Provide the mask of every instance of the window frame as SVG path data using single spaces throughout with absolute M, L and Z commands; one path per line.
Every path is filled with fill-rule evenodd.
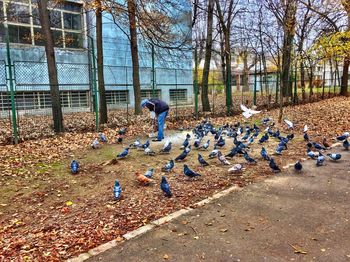
M 84 30 L 86 20 L 84 12 L 84 1 L 74 2 L 70 1 L 66 1 L 62 4 L 65 5 L 70 4 L 76 6 L 76 8 L 71 8 L 69 9 L 76 9 L 75 11 L 67 10 L 69 8 L 61 7 L 48 7 L 48 9 L 51 13 L 52 9 L 60 15 L 60 27 L 51 27 L 51 30 L 60 32 L 63 40 L 61 45 L 55 45 L 55 47 L 66 49 L 84 49 L 84 44 L 86 40 L 86 33 Z M 31 43 L 16 43 L 19 44 L 37 46 L 42 46 L 42 44 L 36 44 L 36 31 L 42 27 L 37 24 L 38 19 L 32 15 L 38 15 L 37 8 L 36 1 L 28 0 L 25 2 L 17 0 L 0 0 L 3 6 L 2 11 L 2 16 L 4 19 L 3 23 L 5 27 L 10 25 L 15 26 L 22 27 L 26 27 L 30 28 L 31 35 Z M 10 21 L 5 21 L 5 16 L 7 19 L 7 8 L 9 4 L 27 6 L 29 11 L 29 23 L 25 23 Z M 73 15 L 79 15 L 80 19 L 79 25 L 80 29 L 73 29 L 65 28 L 64 15 L 67 13 Z M 77 45 L 66 44 L 66 34 L 76 34 L 81 35 L 81 41 L 73 41 Z M 80 6 L 80 10 L 78 13 L 78 6 Z M 72 18 L 72 24 L 75 19 Z
M 170 103 L 174 104 L 177 103 L 184 104 L 188 102 L 188 89 L 184 88 L 177 88 L 173 89 L 169 89 L 169 99 Z M 184 92 L 184 99 L 179 99 L 179 95 L 178 92 Z

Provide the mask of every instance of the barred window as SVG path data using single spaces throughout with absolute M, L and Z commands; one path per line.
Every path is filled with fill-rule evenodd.
M 175 102 L 179 102 L 184 103 L 182 102 L 187 102 L 187 89 L 170 89 L 170 102 L 174 103 Z
M 6 111 L 11 109 L 10 99 L 9 95 L 5 92 L 0 92 L 0 111 Z
M 107 105 L 115 105 L 123 103 L 128 103 L 129 101 L 129 94 L 128 90 L 115 90 L 111 91 L 106 91 L 106 97 Z
M 15 95 L 15 101 L 17 110 L 29 110 L 51 108 L 52 107 L 50 92 L 48 91 L 29 91 L 25 92 L 17 92 Z M 60 91 L 60 99 L 62 108 L 67 108 L 88 107 L 88 91 Z M 10 96 L 5 92 L 0 92 L 0 110 L 2 111 L 11 110 Z
M 141 90 L 141 99 L 152 98 L 153 91 L 151 90 L 153 89 L 143 89 L 145 90 Z M 153 90 L 155 91 L 155 97 L 159 99 L 161 99 L 161 91 L 162 90 L 158 89 Z
M 10 42 L 15 43 L 38 45 L 45 45 L 45 37 L 42 36 L 37 4 L 37 0 L 14 0 L 8 1 L 0 0 L 0 21 L 3 21 L 6 13 L 8 22 L 7 23 L 9 30 L 10 38 Z M 57 2 L 51 1 L 48 6 L 50 17 L 51 28 L 53 33 L 55 46 L 63 48 L 83 48 L 83 41 L 84 37 L 83 32 L 83 8 L 82 4 L 67 1 L 63 2 Z M 5 40 L 1 33 L 3 30 L 0 31 L 0 42 L 4 42 Z M 3 23 L 0 23 L 0 29 L 3 29 Z

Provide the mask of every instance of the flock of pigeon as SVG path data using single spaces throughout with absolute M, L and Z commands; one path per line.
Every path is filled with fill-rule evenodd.
M 279 142 L 274 153 L 276 155 L 281 155 L 284 150 L 288 150 L 288 145 L 294 137 L 294 124 L 286 118 L 284 121 L 291 133 L 283 136 L 279 129 L 275 128 L 275 124 L 272 118 L 265 118 L 261 121 L 265 129 L 262 136 L 258 139 L 259 134 L 261 133 L 260 129 L 256 124 L 244 126 L 239 122 L 233 125 L 227 124 L 217 128 L 207 119 L 203 121 L 192 130 L 192 134 L 194 137 L 193 145 L 191 142 L 192 137 L 188 133 L 180 148 L 184 150 L 174 159 L 172 159 L 162 167 L 162 172 L 169 173 L 174 167 L 176 162 L 183 162 L 194 148 L 200 152 L 208 151 L 213 137 L 214 143 L 213 148 L 208 155 L 209 159 L 217 158 L 219 162 L 224 166 L 232 166 L 228 159 L 231 159 L 237 155 L 242 155 L 248 164 L 255 164 L 258 162 L 248 153 L 252 144 L 257 140 L 258 145 L 262 145 L 260 153 L 263 160 L 267 161 L 269 166 L 273 172 L 281 172 L 273 157 L 270 156 L 263 145 L 271 138 Z M 315 166 L 322 166 L 325 161 L 325 151 L 331 147 L 325 138 L 322 144 L 311 142 L 308 133 L 308 128 L 306 124 L 303 131 L 304 135 L 304 139 L 307 143 L 307 156 L 317 161 Z M 124 159 L 130 155 L 131 150 L 141 150 L 147 155 L 153 156 L 157 154 L 169 154 L 172 150 L 172 142 L 166 141 L 163 147 L 158 153 L 151 149 L 149 139 L 144 144 L 138 139 L 117 155 L 117 159 Z M 140 184 L 147 185 L 151 183 L 154 169 L 150 168 L 143 174 L 136 172 L 136 177 Z M 162 176 L 160 186 L 161 189 L 168 198 L 172 196 L 169 184 L 165 176 Z M 201 175 L 190 168 L 187 164 L 183 164 L 183 174 L 190 179 L 197 177 Z M 100 133 L 91 144 L 92 149 L 96 149 L 100 147 L 100 142 L 107 142 L 106 134 Z M 335 138 L 342 142 L 345 149 L 349 151 L 349 133 L 346 132 L 342 135 Z M 116 200 L 120 199 L 122 192 L 122 187 L 117 179 L 114 186 L 114 197 Z M 228 169 L 228 173 L 238 173 L 244 171 L 243 164 L 236 164 Z M 242 105 L 243 116 L 247 118 L 260 112 L 249 109 Z M 226 155 L 220 151 L 225 147 L 226 141 L 231 139 L 233 140 L 233 147 Z M 201 153 L 198 153 L 198 162 L 201 167 L 210 166 Z M 71 173 L 76 174 L 79 170 L 79 164 L 75 159 L 71 163 Z M 342 158 L 340 153 L 333 153 L 327 155 L 331 161 L 337 161 Z M 118 133 L 117 142 L 121 142 L 126 131 L 124 127 Z M 303 168 L 301 162 L 297 161 L 294 165 L 294 169 L 299 173 Z

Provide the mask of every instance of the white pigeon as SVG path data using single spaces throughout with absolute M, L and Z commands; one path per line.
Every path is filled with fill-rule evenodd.
M 284 119 L 284 121 L 288 126 L 289 129 L 293 129 L 294 128 L 294 124 L 290 121 L 286 119 Z
M 144 149 L 145 154 L 147 155 L 154 156 L 156 154 L 153 150 L 148 147 Z
M 243 166 L 240 164 L 235 164 L 234 166 L 229 169 L 228 170 L 229 173 L 238 173 L 242 171 L 243 170 Z
M 248 108 L 242 104 L 240 106 L 243 112 L 244 113 L 242 113 L 245 118 L 250 118 L 252 115 L 260 113 L 262 111 L 256 111 Z
M 222 154 L 219 150 L 218 154 L 218 158 L 220 162 L 224 165 L 231 165 L 230 162 L 226 159 L 224 155 L 222 155 Z
M 100 146 L 98 139 L 99 138 L 95 138 L 91 145 L 92 148 L 95 149 L 99 148 Z
M 305 134 L 308 130 L 308 126 L 306 125 L 305 125 L 303 131 Z

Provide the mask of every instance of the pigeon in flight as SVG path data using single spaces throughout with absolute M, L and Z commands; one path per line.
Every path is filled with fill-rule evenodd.
M 244 112 L 242 113 L 245 118 L 250 118 L 252 115 L 260 113 L 262 111 L 258 111 L 254 110 L 248 108 L 242 104 L 240 106 L 242 111 Z
M 284 121 L 287 125 L 289 130 L 290 129 L 294 129 L 294 125 L 293 122 L 289 121 L 291 120 L 285 119 L 284 120 Z

